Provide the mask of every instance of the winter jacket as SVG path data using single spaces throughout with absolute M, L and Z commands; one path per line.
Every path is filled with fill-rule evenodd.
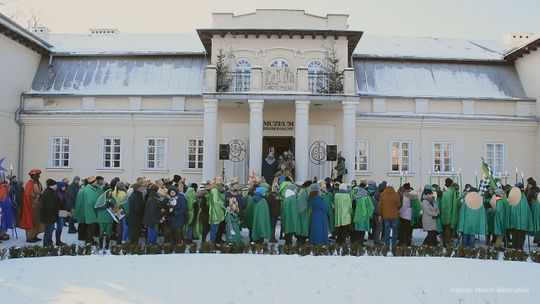
M 438 206 L 434 201 L 434 196 L 428 196 L 424 195 L 422 198 L 422 208 L 423 212 L 422 217 L 422 226 L 425 231 L 432 231 L 437 230 L 436 219 L 439 215 L 439 211 Z
M 76 203 L 77 195 L 80 189 L 79 185 L 75 183 L 71 183 L 68 187 L 67 189 L 66 200 L 66 206 L 67 210 L 70 210 L 75 208 Z
M 127 215 L 127 221 L 128 227 L 137 227 L 141 225 L 143 220 L 144 214 L 144 203 L 143 194 L 138 191 L 134 191 L 128 198 L 129 209 L 129 213 Z
M 171 204 L 172 210 L 173 208 L 174 215 L 170 221 L 172 229 L 173 228 L 178 228 L 178 229 L 182 228 L 187 221 L 188 219 L 188 209 L 187 202 L 185 198 L 184 194 L 180 193 L 176 199 L 176 203 L 173 207 Z
M 386 187 L 380 197 L 380 208 L 381 216 L 385 219 L 399 219 L 399 209 L 401 204 L 399 195 L 392 186 L 388 186 L 390 187 Z
M 160 213 L 158 209 L 158 208 L 160 201 L 159 197 L 157 193 L 153 193 L 152 195 L 148 197 L 148 199 L 146 203 L 143 220 L 143 224 L 148 227 L 153 227 L 159 224 L 160 217 Z
M 46 224 L 52 224 L 58 222 L 58 213 L 60 209 L 60 202 L 54 190 L 48 187 L 44 191 L 40 198 L 41 205 L 40 214 L 40 219 L 41 223 Z

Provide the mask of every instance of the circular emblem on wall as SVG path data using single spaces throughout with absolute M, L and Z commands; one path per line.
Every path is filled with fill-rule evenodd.
M 230 160 L 234 162 L 239 162 L 244 160 L 246 156 L 246 150 L 247 152 L 245 140 L 240 139 L 234 139 L 229 142 L 230 150 L 229 160 Z
M 324 141 L 319 140 L 314 142 L 313 142 L 310 147 L 310 160 L 313 164 L 317 165 L 321 165 L 325 163 L 326 163 L 327 145 Z

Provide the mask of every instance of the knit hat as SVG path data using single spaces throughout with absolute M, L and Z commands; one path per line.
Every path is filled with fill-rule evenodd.
M 117 189 L 122 191 L 126 191 L 126 187 L 124 183 L 120 181 L 116 183 L 116 187 Z
M 494 194 L 498 196 L 502 196 L 504 195 L 504 191 L 500 188 L 496 188 L 498 189 L 495 189 L 494 193 L 496 193 Z
M 74 182 L 77 181 L 81 181 L 81 178 L 79 176 L 75 176 L 73 180 Z
M 266 196 L 265 195 L 267 190 L 263 187 L 257 187 L 255 191 L 256 193 L 262 197 Z
M 46 182 L 46 186 L 49 187 L 56 185 L 57 185 L 57 182 L 55 180 L 51 179 L 47 179 Z
M 319 184 L 317 183 L 315 183 L 311 185 L 309 189 L 309 192 L 320 192 L 320 188 L 321 188 Z
M 138 183 L 136 183 L 132 185 L 133 190 L 138 190 L 142 188 L 142 185 Z

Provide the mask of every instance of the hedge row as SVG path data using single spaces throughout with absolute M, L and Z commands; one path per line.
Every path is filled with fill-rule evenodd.
M 383 245 L 361 246 L 357 244 L 345 245 L 330 244 L 325 246 L 303 245 L 265 245 L 261 244 L 239 245 L 226 244 L 222 245 L 216 245 L 209 243 L 195 244 L 189 245 L 182 243 L 176 245 L 165 243 L 164 244 L 150 245 L 112 244 L 109 251 L 103 251 L 95 246 L 74 244 L 62 246 L 52 246 L 44 247 L 39 245 L 19 247 L 14 246 L 8 249 L 0 249 L 0 260 L 33 257 L 66 256 L 80 256 L 96 254 L 129 255 L 146 255 L 198 253 L 207 254 L 244 254 L 322 256 L 383 256 L 406 257 L 452 257 L 491 260 L 498 260 L 500 252 L 492 248 L 487 247 L 473 248 L 430 246 L 413 246 L 407 247 L 397 246 L 390 249 Z M 503 252 L 503 259 L 513 261 L 527 261 L 529 257 L 532 262 L 540 263 L 540 251 L 533 251 L 529 254 L 521 250 L 510 249 Z

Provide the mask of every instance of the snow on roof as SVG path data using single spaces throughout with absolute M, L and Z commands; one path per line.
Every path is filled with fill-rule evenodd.
M 437 62 L 399 61 L 368 59 L 360 59 L 356 58 L 354 64 L 358 89 L 360 94 L 371 96 L 426 98 L 450 98 L 499 99 L 513 100 L 518 99 L 529 99 L 525 93 L 515 67 L 511 65 L 502 65 L 474 63 L 441 63 Z
M 49 40 L 53 46 L 53 51 L 58 54 L 75 55 L 118 55 L 141 54 L 202 54 L 206 52 L 196 32 L 191 33 L 162 33 L 140 34 L 125 33 L 107 34 L 90 34 L 84 35 L 62 34 L 51 34 Z
M 204 85 L 204 69 L 209 63 L 203 56 L 109 56 L 62 56 L 53 58 L 52 64 L 50 68 L 48 58 L 43 58 L 33 81 L 32 88 L 27 94 L 32 95 L 166 95 L 201 95 Z
M 502 42 L 489 40 L 473 40 L 419 37 L 379 36 L 364 35 L 358 44 L 353 54 L 357 57 L 384 58 L 435 59 L 454 60 L 459 61 L 463 60 L 484 61 L 503 61 L 506 47 Z

